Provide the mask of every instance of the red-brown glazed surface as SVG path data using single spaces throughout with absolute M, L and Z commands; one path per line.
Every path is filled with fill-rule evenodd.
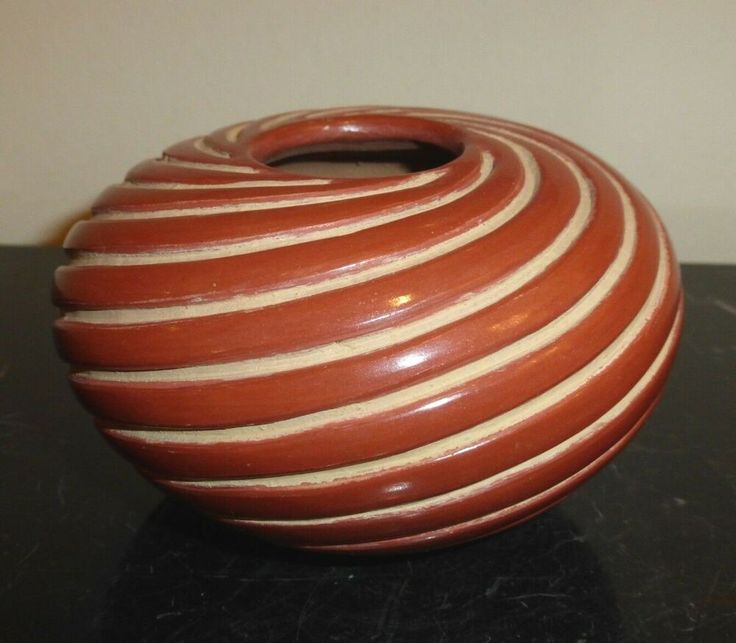
M 549 133 L 508 121 L 440 110 L 372 107 L 292 113 L 230 127 L 170 147 L 160 159 L 143 162 L 96 200 L 93 219 L 76 224 L 65 240 L 72 260 L 56 273 L 56 300 L 64 313 L 55 326 L 61 352 L 73 364 L 72 384 L 105 436 L 150 479 L 222 521 L 298 548 L 359 552 L 392 552 L 448 545 L 505 528 L 548 508 L 607 462 L 633 437 L 656 403 L 676 349 L 682 318 L 678 268 L 663 227 L 649 204 L 622 176 L 582 149 Z M 303 146 L 406 139 L 441 146 L 457 156 L 439 168 L 375 178 L 321 178 L 290 173 L 265 162 Z

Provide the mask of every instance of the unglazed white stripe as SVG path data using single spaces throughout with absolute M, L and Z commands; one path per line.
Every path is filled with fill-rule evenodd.
M 194 148 L 199 151 L 210 156 L 214 156 L 220 158 L 229 159 L 231 155 L 224 151 L 216 149 L 211 146 L 206 142 L 204 138 L 200 138 L 195 140 L 193 144 Z
M 678 311 L 668 336 L 655 359 L 640 379 L 618 402 L 595 421 L 569 438 L 546 451 L 490 477 L 466 486 L 428 498 L 383 508 L 358 513 L 325 518 L 293 520 L 235 520 L 231 521 L 244 525 L 281 525 L 285 526 L 332 525 L 364 519 L 385 518 L 441 507 L 485 492 L 513 477 L 521 477 L 553 460 L 557 460 L 570 451 L 583 444 L 595 441 L 598 435 L 636 403 L 636 399 L 657 376 L 660 370 L 674 349 L 682 313 Z M 177 482 L 177 486 L 220 486 L 222 481 L 210 482 Z M 598 458 L 574 475 L 584 475 L 585 470 L 595 465 Z M 551 487 L 545 494 L 556 488 Z M 605 451 L 603 455 L 616 445 Z
M 308 431 L 333 423 L 353 420 L 396 410 L 404 406 L 446 394 L 451 398 L 453 390 L 472 380 L 487 374 L 544 347 L 574 328 L 608 296 L 612 287 L 619 281 L 630 263 L 636 247 L 636 221 L 631 201 L 620 185 L 611 177 L 622 201 L 624 216 L 624 230 L 622 242 L 615 258 L 599 281 L 574 305 L 557 319 L 533 333 L 499 350 L 471 363 L 415 385 L 365 401 L 267 424 L 200 431 L 170 430 L 117 430 L 116 433 L 144 442 L 163 443 L 213 444 L 265 440 Z M 643 325 L 647 306 L 652 306 L 652 297 L 661 297 L 666 281 L 666 249 L 660 232 L 660 265 L 654 289 L 636 319 Z M 612 351 L 614 346 L 627 345 L 635 336 L 630 324 L 618 339 L 605 351 L 598 356 L 599 360 Z
M 342 191 L 310 196 L 298 195 L 294 197 L 237 203 L 230 203 L 212 206 L 139 211 L 121 211 L 107 210 L 94 214 L 95 218 L 100 219 L 113 218 L 117 220 L 138 219 L 143 220 L 192 216 L 203 216 L 236 212 L 259 211 L 289 207 L 297 207 L 325 203 L 329 203 L 403 191 L 423 186 L 435 181 L 447 172 L 446 168 L 437 169 L 409 175 L 405 178 L 380 187 L 362 189 L 346 188 Z
M 442 243 L 425 250 L 409 254 L 396 261 L 323 281 L 249 295 L 240 295 L 226 300 L 206 303 L 151 308 L 69 311 L 64 319 L 89 323 L 128 324 L 191 318 L 256 309 L 310 296 L 362 283 L 432 259 L 443 253 L 440 249 L 435 252 L 435 248 L 444 247 Z M 470 193 L 489 176 L 492 168 L 491 156 L 484 156 L 479 175 L 471 184 L 450 193 L 439 199 L 383 214 L 366 221 L 361 221 L 339 227 L 293 235 L 276 236 L 227 246 L 219 250 L 205 250 L 201 252 L 222 253 L 217 256 L 261 251 L 311 241 L 342 236 L 420 214 L 455 201 Z M 90 254 L 79 259 L 80 263 L 90 261 L 95 265 L 104 265 L 97 260 L 108 259 L 109 255 L 99 254 L 90 259 Z M 197 256 L 197 252 L 188 252 L 177 255 L 182 262 L 187 260 L 186 254 Z M 529 155 L 531 167 L 536 167 L 533 158 Z M 151 255 L 152 258 L 166 255 Z
M 588 472 L 592 471 L 609 457 L 611 453 L 617 451 L 625 437 L 608 449 L 589 464 L 562 481 L 543 491 L 522 501 L 472 520 L 467 520 L 429 531 L 425 531 L 408 535 L 356 543 L 346 543 L 334 545 L 294 545 L 309 551 L 318 551 L 322 552 L 351 550 L 355 552 L 368 551 L 371 545 L 398 546 L 404 543 L 408 544 L 420 539 L 422 543 L 430 543 L 439 539 L 446 535 L 451 535 L 459 529 L 478 527 L 488 522 L 494 522 L 508 516 L 518 515 L 519 520 L 524 519 L 526 509 L 539 503 L 543 508 L 546 498 L 554 498 L 558 491 L 568 485 L 572 487 L 581 482 L 588 476 Z M 249 525 L 265 526 L 261 521 L 220 518 L 223 522 L 242 527 Z M 290 524 L 289 527 L 296 527 L 296 524 Z M 274 520 L 270 525 L 276 525 Z
M 304 120 L 321 119 L 327 117 L 334 117 L 358 115 L 369 113 L 373 113 L 381 108 L 378 106 L 358 106 L 353 108 L 349 107 L 341 107 L 319 110 L 315 110 L 310 113 L 305 113 Z
M 236 189 L 251 188 L 326 185 L 333 183 L 333 179 L 292 179 L 270 180 L 255 180 L 250 180 L 225 183 L 211 183 L 207 184 L 195 183 L 128 181 L 115 185 L 116 188 L 163 190 L 196 190 L 209 191 L 223 189 Z
M 257 174 L 262 173 L 266 169 L 247 165 L 235 165 L 224 163 L 208 163 L 182 160 L 164 153 L 160 159 L 156 159 L 156 162 L 164 163 L 171 166 L 201 170 L 229 173 Z
M 289 234 L 284 233 L 237 243 L 176 251 L 144 253 L 104 253 L 80 252 L 71 261 L 71 265 L 113 266 L 118 265 L 144 265 L 198 261 L 237 256 L 337 237 L 343 236 L 432 211 L 460 199 L 475 190 L 490 175 L 493 165 L 493 158 L 484 154 L 479 174 L 469 185 L 453 191 L 439 198 L 433 197 L 417 201 L 411 208 L 393 208 L 356 222 Z M 309 286 L 299 286 L 253 295 L 231 298 L 228 302 L 237 300 L 247 307 L 237 309 L 244 310 L 279 303 L 289 298 L 288 293 L 300 292 Z M 535 161 L 529 153 L 517 146 L 522 165 L 527 158 L 525 170 L 527 180 L 531 169 L 532 178 L 538 174 Z M 164 319 L 172 315 L 186 312 L 191 306 L 151 308 L 147 311 L 162 311 Z M 360 281 L 353 281 L 368 270 L 311 285 L 315 288 L 345 279 L 351 285 Z M 500 217 L 515 203 L 515 199 L 493 218 Z M 388 274 L 396 270 L 391 262 L 381 274 Z M 94 323 L 99 314 L 105 311 L 96 311 L 89 320 Z M 424 251 L 407 255 L 402 259 L 407 261 Z M 242 303 L 254 298 L 252 306 Z M 206 312 L 196 316 L 216 314 Z M 284 297 L 280 299 L 277 293 L 283 293 Z M 528 189 L 526 181 L 522 191 Z M 112 314 L 119 311 L 106 311 Z M 369 280 L 376 277 L 365 277 Z
M 490 436 L 509 429 L 519 423 L 544 412 L 578 390 L 590 380 L 610 366 L 641 333 L 661 302 L 669 276 L 669 258 L 662 244 L 657 276 L 652 289 L 644 305 L 622 333 L 593 360 L 564 380 L 537 396 L 504 413 L 471 428 L 414 449 L 394 455 L 361 463 L 312 472 L 250 479 L 185 481 L 177 484 L 195 487 L 267 487 L 318 486 L 403 468 L 425 461 L 433 461 L 450 455 L 459 450 L 466 449 Z M 550 458 L 558 455 L 554 449 L 547 452 Z M 578 434 L 569 440 L 575 441 Z
M 520 268 L 492 285 L 437 312 L 403 325 L 314 348 L 255 359 L 221 364 L 132 372 L 91 371 L 79 372 L 79 376 L 108 381 L 143 382 L 199 381 L 209 379 L 239 379 L 272 374 L 358 356 L 405 342 L 467 317 L 493 304 L 530 282 L 566 253 L 589 224 L 592 214 L 592 190 L 581 171 L 568 159 L 561 157 L 577 181 L 580 194 L 580 201 L 571 219 L 550 245 Z M 537 189 L 538 175 L 533 171 L 533 177 L 512 202 L 505 211 L 445 244 L 450 245 L 449 249 L 440 244 L 432 248 L 430 259 L 453 250 L 500 227 L 524 208 Z M 624 237 L 621 263 L 614 262 L 608 270 L 617 278 L 626 268 L 625 262 L 633 250 L 635 236 L 633 214 L 628 227 L 630 237 Z M 576 304 L 584 315 L 605 297 L 610 284 L 603 280 Z M 577 310 L 575 306 L 555 322 L 563 326 Z M 376 268 L 390 274 L 397 270 L 392 264 Z M 411 265 L 429 260 L 426 256 L 419 256 Z M 406 260 L 402 260 L 400 270 L 407 267 Z M 416 254 L 423 255 L 431 251 Z
M 246 129 L 252 122 L 244 122 L 231 127 L 225 132 L 225 138 L 228 142 L 232 143 L 236 143 L 242 131 Z
M 305 549 L 317 551 L 345 550 L 349 548 L 358 551 L 369 546 L 383 544 L 394 546 L 414 542 L 419 538 L 424 542 L 430 542 L 452 533 L 459 529 L 476 527 L 516 514 L 520 519 L 526 516 L 526 508 L 539 504 L 544 508 L 544 501 L 548 498 L 554 498 L 558 491 L 568 486 L 572 487 L 583 481 L 589 474 L 618 451 L 629 436 L 628 432 L 617 442 L 590 463 L 572 475 L 543 491 L 521 501 L 477 518 L 453 524 L 433 530 L 374 541 L 326 545 L 303 545 Z M 223 519 L 224 522 L 239 526 L 254 525 L 264 526 L 264 521 L 260 521 L 237 519 Z M 267 523 L 271 525 L 284 524 L 276 521 Z M 306 524 L 293 522 L 288 525 Z

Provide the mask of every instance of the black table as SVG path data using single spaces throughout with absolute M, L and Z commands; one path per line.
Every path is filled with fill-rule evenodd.
M 661 404 L 640 434 L 614 462 L 557 507 L 513 530 L 454 549 L 391 559 L 330 558 L 280 550 L 210 523 L 149 485 L 101 440 L 65 382 L 66 366 L 56 357 L 49 328 L 56 313 L 48 300 L 53 268 L 65 260 L 57 249 L 0 248 L 0 508 L 0 641 L 196 641 L 415 641 L 482 642 L 714 641 L 736 641 L 736 266 L 684 266 L 687 297 L 686 323 L 679 355 Z

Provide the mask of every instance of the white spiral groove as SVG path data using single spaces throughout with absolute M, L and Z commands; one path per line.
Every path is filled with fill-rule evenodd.
M 624 210 L 627 222 L 624 240 L 615 260 L 595 286 L 571 308 L 551 323 L 526 337 L 474 362 L 434 378 L 371 400 L 269 424 L 268 426 L 248 426 L 202 432 L 164 431 L 149 431 L 132 434 L 150 442 L 220 443 L 235 440 L 259 439 L 267 430 L 269 438 L 302 432 L 336 422 L 365 417 L 394 410 L 408 403 L 419 402 L 448 392 L 484 375 L 505 367 L 551 343 L 574 327 L 600 303 L 620 276 L 631 258 L 636 235 L 631 208 L 621 191 L 625 206 Z M 501 415 L 485 424 L 501 430 L 547 406 L 555 403 L 578 388 L 583 381 L 615 359 L 638 334 L 662 295 L 667 275 L 668 256 L 660 239 L 662 252 L 656 281 L 646 303 L 624 333 L 592 362 L 565 382 L 509 412 L 510 422 L 504 424 Z M 163 381 L 166 374 L 159 372 L 149 373 L 107 373 L 110 379 L 151 377 L 153 381 Z M 484 432 L 484 426 L 479 426 L 465 433 L 469 436 Z M 447 442 L 455 442 L 460 434 L 455 434 Z M 265 367 L 263 375 L 276 372 Z M 224 378 L 231 374 L 224 371 L 219 378 Z M 441 443 L 435 442 L 431 447 L 435 448 Z M 98 372 L 97 377 L 103 377 L 103 372 Z M 436 449 L 430 456 L 438 455 Z M 298 359 L 294 367 L 300 367 Z M 209 367 L 193 367 L 204 370 Z M 131 436 L 131 432 L 119 432 Z M 255 367 L 251 374 L 258 372 Z
M 663 251 L 654 287 L 644 306 L 622 334 L 595 359 L 568 378 L 547 391 L 507 412 L 472 428 L 414 450 L 386 458 L 323 471 L 253 479 L 184 481 L 179 484 L 186 486 L 292 486 L 310 484 L 317 485 L 369 474 L 392 467 L 398 469 L 416 461 L 438 459 L 454 451 L 467 448 L 494 433 L 506 430 L 521 421 L 537 415 L 579 389 L 586 381 L 603 371 L 610 363 L 621 355 L 624 350 L 642 330 L 645 324 L 661 300 L 668 273 L 668 255 Z M 505 361 L 502 357 L 494 363 L 490 360 L 494 370 L 508 365 L 514 358 L 518 359 L 524 356 L 508 351 L 512 356 Z M 454 374 L 456 379 L 451 388 L 467 383 Z M 341 408 L 335 412 L 336 419 L 346 419 L 339 415 Z M 475 373 L 476 377 L 489 371 Z M 363 405 L 364 412 L 369 402 Z M 439 391 L 444 393 L 451 387 Z
M 589 441 L 613 420 L 622 414 L 643 390 L 649 385 L 660 370 L 676 341 L 677 331 L 681 322 L 681 314 L 678 315 L 665 343 L 654 361 L 645 374 L 627 394 L 593 423 L 555 447 L 493 476 L 475 483 L 438 496 L 396 506 L 361 513 L 323 519 L 308 519 L 297 521 L 258 521 L 238 520 L 243 524 L 333 524 L 345 521 L 382 516 L 398 516 L 408 511 L 430 507 L 440 506 L 477 493 L 507 479 L 526 475 L 539 465 L 550 461 L 579 444 Z M 315 483 L 316 475 L 308 474 L 299 479 L 295 476 L 284 476 L 280 478 L 252 481 L 251 484 L 260 485 Z M 178 483 L 183 486 L 206 486 L 216 484 L 238 484 L 234 481 L 186 481 Z M 364 474 L 370 471 L 367 465 L 358 465 L 353 468 L 356 476 L 361 466 Z M 336 481 L 340 478 L 329 470 L 327 481 Z
M 332 203 L 336 201 L 369 197 L 409 190 L 427 185 L 442 177 L 444 172 L 440 170 L 400 181 L 396 184 L 368 189 L 336 192 L 309 197 L 299 195 L 287 198 L 219 205 L 218 206 L 152 210 L 142 212 L 112 211 L 102 211 L 96 215 L 98 219 L 113 218 L 120 220 L 130 219 L 143 220 L 162 218 L 193 216 L 202 216 L 232 212 L 258 211 L 292 207 L 309 206 L 324 203 Z M 394 220 L 395 217 L 401 218 L 412 215 L 398 211 L 393 217 L 388 215 L 381 221 L 375 221 L 374 226 Z M 482 180 L 490 174 L 491 159 L 487 159 L 481 170 Z M 452 195 L 451 200 L 463 195 L 465 191 L 458 191 L 461 193 Z M 144 182 L 143 189 L 150 189 L 150 184 Z M 292 186 L 292 182 L 286 181 L 282 184 Z M 356 226 L 353 232 L 363 228 Z M 342 233 L 350 234 L 349 228 Z M 296 185 L 304 185 L 300 180 Z M 131 187 L 128 183 L 125 187 Z

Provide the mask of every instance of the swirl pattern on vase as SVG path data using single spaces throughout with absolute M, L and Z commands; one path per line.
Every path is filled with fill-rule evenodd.
M 681 291 L 676 261 L 656 212 L 622 176 L 580 147 L 542 130 L 495 118 L 431 109 L 365 107 L 290 113 L 237 125 L 172 146 L 159 159 L 142 162 L 95 201 L 92 218 L 74 225 L 66 240 L 71 262 L 56 271 L 56 299 L 63 312 L 55 327 L 60 349 L 73 368 L 71 383 L 107 438 L 149 478 L 218 519 L 268 539 L 302 548 L 359 552 L 389 552 L 441 546 L 485 535 L 526 519 L 553 504 L 610 460 L 631 438 L 654 407 L 674 355 L 681 326 Z M 408 174 L 361 178 L 317 178 L 267 165 L 268 159 L 305 145 L 408 139 L 445 148 L 456 156 L 444 165 Z

